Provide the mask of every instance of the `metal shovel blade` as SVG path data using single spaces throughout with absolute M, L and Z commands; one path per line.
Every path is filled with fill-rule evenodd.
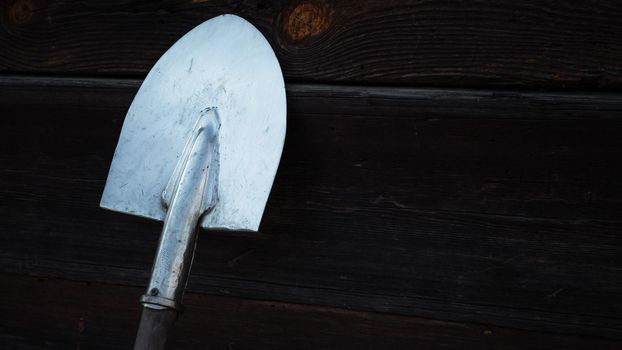
M 232 15 L 223 15 L 205 22 L 189 32 L 178 41 L 159 59 L 142 84 L 126 116 L 100 205 L 104 208 L 163 221 L 167 213 L 161 198 L 201 112 L 216 107 L 220 119 L 219 142 L 219 170 L 217 186 L 218 202 L 209 215 L 204 216 L 200 224 L 203 228 L 257 231 L 276 172 L 282 151 L 286 127 L 286 100 L 283 77 L 278 62 L 270 45 L 258 30 L 242 18 Z

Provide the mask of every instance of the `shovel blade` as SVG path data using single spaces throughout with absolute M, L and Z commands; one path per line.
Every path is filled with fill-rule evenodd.
M 282 151 L 286 127 L 286 99 L 283 77 L 276 57 L 268 42 L 256 28 L 242 18 L 232 15 L 223 15 L 207 21 L 190 31 L 171 47 L 156 63 L 142 84 L 126 116 L 100 204 L 103 208 L 163 221 L 167 212 L 161 200 L 162 193 L 170 179 L 198 117 L 207 108 L 217 108 L 220 119 L 219 142 L 219 170 L 217 187 L 218 201 L 212 211 L 201 220 L 203 228 L 257 231 L 274 179 Z

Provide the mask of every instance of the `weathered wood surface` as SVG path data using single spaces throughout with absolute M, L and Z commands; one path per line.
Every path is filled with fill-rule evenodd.
M 288 90 L 288 131 L 283 159 L 259 235 L 210 233 L 201 235 L 189 288 L 195 292 L 309 304 L 565 334 L 572 334 L 622 340 L 622 279 L 621 192 L 622 96 L 606 94 L 539 94 L 457 90 L 289 85 Z M 74 79 L 6 78 L 0 81 L 3 128 L 0 214 L 0 269 L 4 272 L 141 286 L 146 283 L 160 224 L 102 210 L 97 207 L 122 120 L 139 81 Z
M 476 1 L 335 1 L 313 0 L 287 1 L 169 1 L 165 2 L 6 0 L 0 2 L 0 72 L 9 73 L 69 74 L 143 77 L 159 56 L 179 37 L 203 21 L 223 13 L 233 13 L 243 16 L 257 26 L 270 41 L 277 53 L 288 81 L 343 82 L 448 86 L 497 86 L 602 89 L 616 89 L 622 87 L 622 4 L 616 0 L 546 1 L 506 1 L 496 0 Z
M 303 349 L 480 349 L 484 348 L 525 349 L 619 349 L 619 343 L 600 338 L 530 332 L 487 325 L 439 321 L 420 318 L 269 301 L 249 300 L 193 293 L 187 293 L 185 300 L 189 311 L 180 317 L 169 344 L 171 349 Z M 0 297 L 13 303 L 0 303 L 0 346 L 7 349 L 49 350 L 56 349 L 131 349 L 140 312 L 136 300 L 142 292 L 141 288 L 38 278 L 0 274 Z

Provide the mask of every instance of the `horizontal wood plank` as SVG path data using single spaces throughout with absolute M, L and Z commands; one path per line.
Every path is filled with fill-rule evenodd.
M 164 2 L 7 0 L 0 2 L 0 72 L 124 76 L 142 77 L 167 48 L 190 29 L 206 20 L 223 13 L 234 13 L 246 18 L 261 30 L 275 49 L 288 81 L 342 82 L 452 86 L 497 86 L 602 89 L 619 89 L 622 85 L 622 40 L 619 34 L 622 29 L 622 8 L 618 1 L 607 0 L 509 2 L 497 0 L 470 2 L 442 1 L 333 1 L 315 0 L 279 1 L 193 1 L 179 0 Z
M 477 324 L 447 322 L 385 314 L 354 311 L 325 307 L 187 293 L 184 299 L 187 309 L 175 326 L 169 345 L 170 349 L 353 349 L 410 349 L 415 348 L 438 349 L 476 349 L 487 348 L 524 349 L 617 349 L 621 343 L 597 338 L 524 331 Z M 132 345 L 138 322 L 139 308 L 136 299 L 142 292 L 140 288 L 0 274 L 0 297 L 7 302 L 0 303 L 0 345 L 5 348 L 22 349 L 129 349 Z
M 328 306 L 551 332 L 622 339 L 621 269 L 621 167 L 618 154 L 622 141 L 622 97 L 610 94 L 509 94 L 502 91 L 475 91 L 428 89 L 401 89 L 289 85 L 288 90 L 288 132 L 283 160 L 259 235 L 215 233 L 201 235 L 190 284 L 191 290 L 216 294 Z M 139 81 L 123 80 L 101 84 L 96 80 L 19 79 L 14 77 L 1 80 L 3 140 L 0 212 L 5 219 L 0 225 L 0 270 L 8 272 L 134 285 L 145 285 L 161 224 L 100 210 L 97 206 L 123 117 Z

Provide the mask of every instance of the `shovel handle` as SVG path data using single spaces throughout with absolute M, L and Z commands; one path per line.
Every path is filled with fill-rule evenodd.
M 173 309 L 167 308 L 160 310 L 153 309 L 148 307 L 143 307 L 141 319 L 134 347 L 134 350 L 161 350 L 165 349 L 166 342 L 177 316 L 177 312 Z

